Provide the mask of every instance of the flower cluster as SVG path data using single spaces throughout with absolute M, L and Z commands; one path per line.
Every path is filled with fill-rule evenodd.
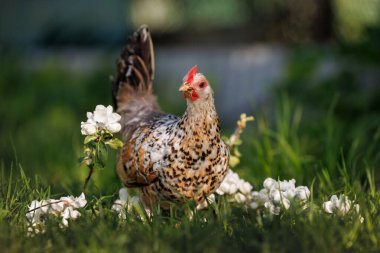
M 343 194 L 342 193 L 339 197 L 339 199 L 336 195 L 332 195 L 329 201 L 324 202 L 322 206 L 324 211 L 327 213 L 332 214 L 337 214 L 335 215 L 343 216 L 347 214 L 352 210 L 353 210 L 358 214 L 360 214 L 360 208 L 359 204 L 354 204 L 354 201 L 350 200 L 348 197 Z M 361 215 L 360 218 L 361 224 L 364 220 L 364 219 Z
M 43 233 L 45 230 L 45 221 L 48 216 L 59 217 L 61 218 L 61 227 L 67 227 L 69 218 L 73 220 L 78 218 L 82 214 L 76 209 L 82 208 L 88 203 L 83 192 L 79 197 L 67 196 L 69 197 L 62 197 L 59 199 L 37 200 L 33 200 L 28 207 L 28 211 L 25 215 L 29 222 L 28 235 L 32 236 L 38 233 Z
M 351 200 L 346 196 L 342 194 L 339 198 L 335 195 L 332 196 L 329 201 L 327 201 L 323 203 L 323 207 L 324 211 L 331 214 L 336 213 L 334 214 L 344 215 L 348 213 L 351 208 Z
M 135 196 L 134 196 L 131 198 L 128 193 L 127 188 L 121 188 L 119 191 L 119 199 L 115 200 L 115 201 L 111 208 L 113 211 L 117 212 L 120 219 L 126 219 L 127 212 L 125 211 L 130 210 L 131 205 L 137 205 L 141 202 L 140 201 L 139 197 Z
M 259 191 L 253 191 L 251 194 L 251 200 L 250 207 L 253 209 L 264 207 L 269 210 L 270 214 L 275 215 L 279 215 L 282 206 L 283 208 L 288 209 L 292 201 L 297 201 L 299 204 L 304 205 L 310 197 L 310 192 L 307 186 L 301 186 L 295 187 L 296 182 L 294 179 L 281 181 L 277 181 L 271 178 L 266 178 L 263 184 L 264 188 Z
M 252 189 L 253 188 L 251 184 L 244 180 L 239 177 L 237 173 L 236 173 L 231 170 L 229 170 L 225 178 L 218 189 L 217 188 L 216 193 L 219 195 L 225 195 L 230 196 L 229 200 L 232 201 L 239 203 L 244 203 L 248 200 L 250 193 Z
M 81 133 L 84 135 L 92 135 L 96 134 L 100 130 L 106 130 L 112 133 L 116 133 L 121 130 L 121 126 L 119 122 L 122 117 L 118 114 L 113 112 L 113 107 L 109 105 L 106 107 L 102 105 L 97 105 L 94 112 L 87 112 L 87 122 L 81 122 Z

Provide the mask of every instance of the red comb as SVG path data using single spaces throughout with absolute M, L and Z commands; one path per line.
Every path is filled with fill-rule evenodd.
M 198 69 L 197 65 L 194 66 L 189 70 L 187 74 L 187 78 L 186 83 L 190 84 L 190 82 L 191 84 L 193 80 L 196 73 L 197 73 Z

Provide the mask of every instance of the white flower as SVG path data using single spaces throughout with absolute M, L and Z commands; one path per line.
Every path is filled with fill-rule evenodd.
M 263 189 L 259 191 L 261 192 L 255 191 L 254 190 L 251 194 L 251 198 L 253 199 L 253 201 L 260 205 L 264 205 L 265 202 L 269 201 L 269 197 L 267 189 Z
M 252 185 L 245 181 L 241 180 L 240 185 L 239 183 L 238 188 L 243 194 L 247 194 L 250 193 L 253 187 L 252 186 Z
M 230 184 L 229 191 L 225 193 L 227 193 L 231 195 L 235 194 L 237 192 L 238 188 L 236 184 Z
M 37 234 L 43 234 L 45 231 L 45 227 L 39 223 L 32 223 L 27 229 L 27 236 L 32 237 L 33 237 Z
M 113 112 L 112 106 L 108 106 L 106 107 L 102 105 L 97 105 L 94 112 L 95 113 L 87 112 L 87 122 L 81 122 L 81 131 L 83 135 L 90 135 L 94 134 L 99 130 L 103 130 L 101 129 L 107 130 L 112 133 L 120 132 L 121 126 L 119 122 L 122 117 L 118 114 Z
M 273 203 L 278 205 L 281 204 L 281 192 L 277 189 L 273 188 L 270 192 L 270 198 L 273 202 Z
M 273 186 L 277 184 L 277 181 L 271 178 L 268 178 L 264 180 L 263 184 L 264 188 L 268 189 L 268 190 L 272 189 Z
M 294 190 L 295 188 L 295 183 L 296 183 L 295 179 L 290 179 L 292 180 L 286 181 L 288 180 L 280 181 L 279 186 L 280 190 L 283 191 L 290 190 Z
M 310 195 L 310 192 L 308 188 L 304 186 L 295 187 L 296 181 L 293 179 L 289 180 L 277 181 L 271 178 L 266 178 L 263 183 L 264 188 L 259 191 L 255 191 L 251 192 L 251 202 L 249 206 L 253 209 L 264 207 L 269 211 L 271 215 L 277 215 L 281 212 L 281 207 L 288 209 L 290 208 L 292 202 L 297 200 L 302 203 L 303 207 L 306 207 L 306 202 Z
M 229 193 L 230 191 L 230 184 L 225 181 L 223 181 L 220 186 L 217 190 L 217 193 L 221 195 L 223 195 L 225 193 Z
M 237 203 L 244 203 L 246 200 L 246 196 L 241 193 L 236 193 L 234 197 Z
M 332 201 L 330 200 L 331 201 L 327 201 L 323 203 L 323 207 L 324 211 L 331 214 L 334 213 L 334 206 Z M 332 195 L 335 196 L 336 198 L 336 195 Z
M 74 207 L 75 208 L 80 208 L 84 207 L 87 203 L 87 199 L 86 201 L 85 196 L 83 192 L 79 197 L 67 196 L 69 197 L 61 197 L 60 200 L 64 202 L 65 205 Z
M 291 200 L 295 197 L 296 193 L 295 189 L 287 189 L 286 191 L 282 191 L 282 195 L 284 199 L 285 198 L 289 200 Z
M 120 200 L 122 200 L 127 201 L 128 197 L 129 196 L 128 191 L 126 187 L 124 187 L 120 189 L 119 192 L 119 196 Z
M 121 130 L 121 126 L 119 123 L 121 117 L 118 113 L 113 113 L 113 109 L 110 105 L 106 107 L 102 105 L 97 105 L 94 112 L 93 117 L 94 121 L 97 123 L 100 128 L 106 129 L 113 133 L 119 132 Z
M 120 219 L 126 219 L 126 214 L 127 202 L 128 201 L 119 199 L 115 201 L 111 208 L 113 211 L 117 212 Z
M 244 198 L 248 198 L 252 189 L 252 185 L 239 177 L 237 173 L 236 173 L 231 170 L 229 170 L 225 178 L 218 189 L 216 191 L 217 194 L 221 195 L 228 194 L 226 195 L 231 195 L 230 201 L 236 201 L 237 199 L 241 200 L 241 197 L 239 197 L 235 198 L 235 194 L 239 194 L 248 195 Z
M 295 194 L 297 199 L 303 202 L 308 200 L 310 196 L 310 189 L 309 191 L 308 187 L 304 186 L 298 186 L 295 190 Z
M 280 206 L 277 206 L 270 202 L 266 202 L 264 205 L 266 209 L 267 208 L 271 214 L 278 215 L 280 214 L 280 210 L 281 210 Z
M 257 209 L 260 205 L 260 204 L 254 201 L 252 201 L 249 206 L 250 206 L 251 209 Z
M 83 135 L 91 135 L 96 133 L 97 129 L 96 123 L 91 117 L 90 119 L 89 117 L 86 122 L 82 122 L 80 123 L 81 131 Z M 90 114 L 92 118 L 92 114 L 93 113 L 88 112 L 87 115 L 88 118 L 89 116 Z
M 28 205 L 29 210 L 26 214 L 26 218 L 30 221 L 30 226 L 28 227 L 28 231 L 27 236 L 33 236 L 37 233 L 43 233 L 45 230 L 45 220 L 46 216 L 62 217 L 62 222 L 60 225 L 60 227 L 68 226 L 68 219 L 76 219 L 81 215 L 77 208 L 83 208 L 87 203 L 83 192 L 79 197 L 75 197 L 71 196 L 67 197 L 62 197 L 58 200 L 56 199 L 52 199 L 37 201 L 39 200 L 33 200 L 29 206 Z
M 62 220 L 62 224 L 67 227 L 68 225 L 68 219 L 76 219 L 81 216 L 80 212 L 76 210 L 71 206 L 70 206 L 66 208 L 65 209 L 61 214 Z
M 207 197 L 207 201 L 205 200 L 197 205 L 196 208 L 197 210 L 201 210 L 207 208 L 209 203 L 210 204 L 211 204 L 215 202 L 215 196 L 216 195 L 212 194 L 211 195 Z
M 112 206 L 111 209 L 117 213 L 120 219 L 126 219 L 127 211 L 128 210 L 132 207 L 140 204 L 140 198 L 137 196 L 130 197 L 128 193 L 128 189 L 124 187 L 119 190 L 119 199 L 115 200 L 115 201 Z M 145 211 L 149 212 L 148 210 Z
M 324 202 L 323 204 L 323 208 L 325 212 L 332 214 L 334 213 L 340 215 L 344 215 L 348 213 L 350 211 L 352 202 L 348 197 L 343 194 L 339 196 L 339 198 L 335 195 L 332 196 L 329 201 Z
M 28 211 L 29 210 L 26 214 L 27 219 L 34 224 L 35 223 L 40 223 L 41 221 L 41 216 L 44 214 L 40 207 L 41 207 L 41 202 L 34 199 L 28 207 Z

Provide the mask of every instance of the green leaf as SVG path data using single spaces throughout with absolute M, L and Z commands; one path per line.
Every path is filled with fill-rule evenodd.
M 95 157 L 96 157 L 95 161 L 96 165 L 100 167 L 100 168 L 104 168 L 107 160 L 108 158 L 108 150 L 105 144 L 103 143 L 99 143 L 98 147 L 96 151 Z
M 78 160 L 78 161 L 80 164 L 84 164 L 88 166 L 89 165 L 92 163 L 92 159 L 88 156 L 84 156 L 86 157 L 80 157 Z
M 98 136 L 96 135 L 89 135 L 87 136 L 86 136 L 84 140 L 84 144 L 87 144 L 92 141 L 96 140 Z
M 123 142 L 120 140 L 116 138 L 114 139 L 113 139 L 109 141 L 108 141 L 104 143 L 110 147 L 110 148 L 114 149 L 118 149 L 123 147 Z
M 107 141 L 114 139 L 113 138 L 113 134 L 107 131 L 103 131 L 105 132 L 102 132 L 102 138 Z

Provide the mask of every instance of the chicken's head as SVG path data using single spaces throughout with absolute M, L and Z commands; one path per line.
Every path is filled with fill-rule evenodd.
M 212 89 L 211 89 L 207 80 L 203 74 L 199 73 L 197 73 L 198 69 L 196 65 L 189 70 L 187 74 L 184 78 L 183 80 L 183 84 L 180 86 L 179 91 L 183 92 L 184 98 L 194 102 L 194 101 L 206 99 L 212 94 Z

